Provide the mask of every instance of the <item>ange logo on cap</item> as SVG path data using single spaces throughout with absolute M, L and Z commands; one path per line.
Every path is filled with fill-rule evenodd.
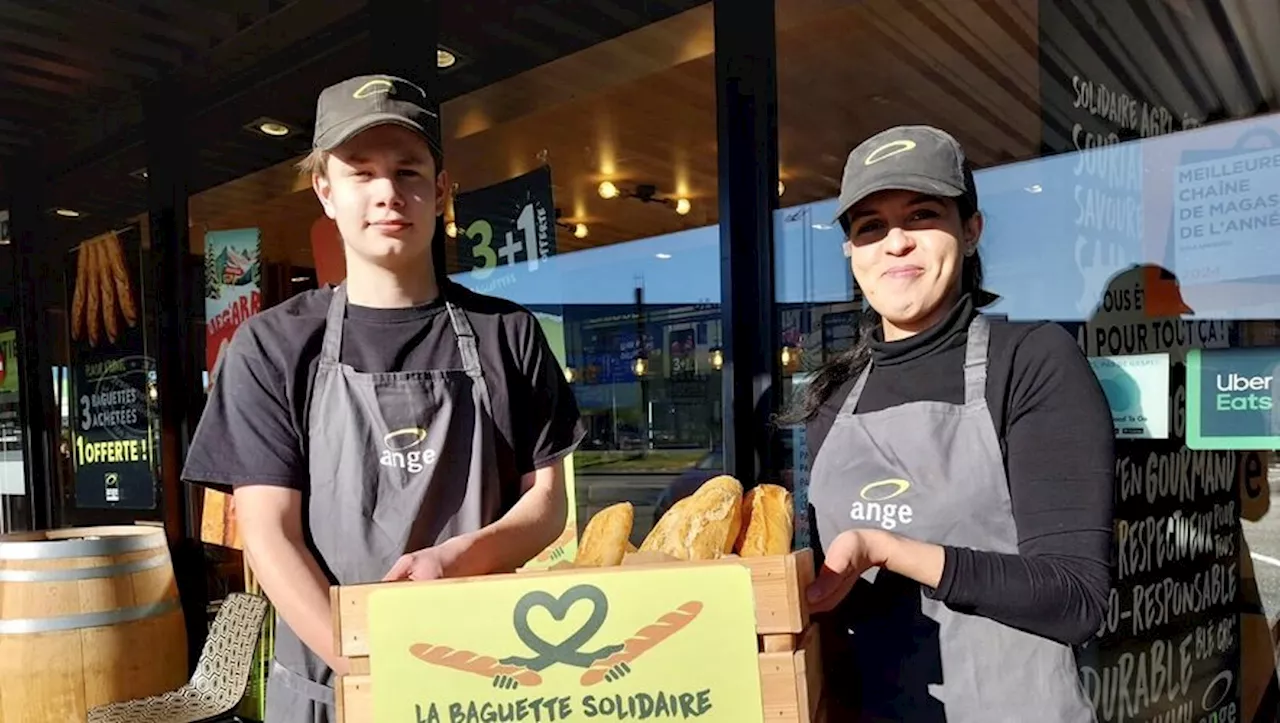
M 917 145 L 915 141 L 907 139 L 890 142 L 878 147 L 871 152 L 864 161 L 864 165 L 868 166 L 899 154 L 913 150 Z

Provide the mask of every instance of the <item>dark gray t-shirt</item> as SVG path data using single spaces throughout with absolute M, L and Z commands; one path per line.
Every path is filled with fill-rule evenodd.
M 186 480 L 226 491 L 242 484 L 270 484 L 307 491 L 309 475 L 306 454 L 308 407 L 320 354 L 331 290 L 327 288 L 303 293 L 254 316 L 237 331 L 221 362 L 182 473 Z M 447 288 L 451 303 L 466 313 L 474 329 L 497 429 L 497 463 L 504 489 L 518 489 L 519 476 L 561 459 L 574 450 L 585 435 L 574 396 L 534 314 L 515 303 L 478 294 L 452 283 Z M 403 309 L 375 309 L 349 304 L 340 360 L 359 371 L 374 373 L 463 367 L 456 338 L 442 301 Z

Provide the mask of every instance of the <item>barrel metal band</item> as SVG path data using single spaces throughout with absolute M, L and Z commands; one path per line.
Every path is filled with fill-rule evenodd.
M 165 547 L 167 543 L 162 536 L 152 535 L 110 535 L 92 539 L 84 539 L 37 541 L 0 542 L 0 560 L 40 560 L 82 557 L 109 556 Z
M 121 576 L 161 567 L 169 563 L 171 558 L 166 554 L 159 554 L 149 558 L 118 564 L 83 568 L 40 570 L 0 569 L 0 582 L 26 583 L 31 582 L 55 582 L 92 579 Z
M 35 634 L 106 626 L 136 621 L 165 614 L 178 609 L 179 605 L 176 600 L 167 600 L 162 602 L 139 606 L 92 613 L 44 618 L 0 620 L 0 635 Z

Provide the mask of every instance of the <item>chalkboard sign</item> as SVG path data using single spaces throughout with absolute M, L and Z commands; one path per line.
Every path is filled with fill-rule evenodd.
M 1102 629 L 1082 653 L 1081 679 L 1101 721 L 1240 720 L 1239 705 L 1241 571 L 1239 561 L 1242 548 L 1236 452 L 1189 450 L 1185 445 L 1185 365 L 1178 363 L 1170 370 L 1173 389 L 1170 413 L 1174 421 L 1171 440 L 1117 439 L 1117 475 L 1114 583 Z

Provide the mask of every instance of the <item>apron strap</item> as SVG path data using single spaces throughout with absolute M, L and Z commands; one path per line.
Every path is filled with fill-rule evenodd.
M 315 682 L 285 666 L 273 658 L 268 685 L 277 685 L 306 700 L 328 706 L 335 706 L 335 693 L 334 688 Z
M 965 402 L 966 406 L 985 403 L 990 329 L 988 319 L 980 312 L 972 320 L 968 329 L 964 370 L 965 392 Z
M 868 359 L 853 388 L 845 400 L 840 411 L 838 416 L 853 416 L 869 375 L 872 364 Z
M 464 311 L 456 307 L 450 302 L 446 300 L 446 309 L 458 341 L 458 347 L 463 361 L 464 369 L 468 376 L 474 379 L 482 376 L 482 371 L 478 349 L 473 329 Z
M 339 363 L 343 334 L 343 328 L 345 320 L 347 295 L 346 290 L 346 284 L 345 279 L 334 288 L 333 295 L 329 305 L 321 355 L 321 363 L 335 364 Z

